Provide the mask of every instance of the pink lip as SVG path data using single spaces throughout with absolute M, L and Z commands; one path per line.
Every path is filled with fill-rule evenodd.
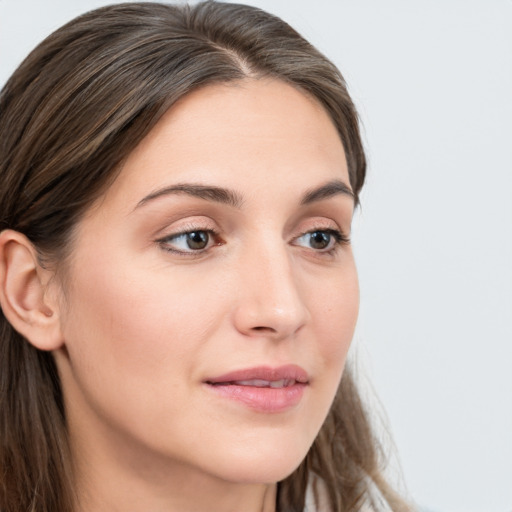
M 227 383 L 235 381 L 261 379 L 261 380 L 276 381 L 285 379 L 294 380 L 304 383 L 308 383 L 308 374 L 304 369 L 297 365 L 290 364 L 274 368 L 268 366 L 264 366 L 234 371 L 220 376 L 206 379 L 206 382 L 212 384 Z
M 264 366 L 234 371 L 217 377 L 207 379 L 205 383 L 212 391 L 223 397 L 238 401 L 256 411 L 271 413 L 282 412 L 296 406 L 301 400 L 305 388 L 308 384 L 309 380 L 307 372 L 298 365 L 286 365 L 275 368 Z M 287 382 L 283 387 L 262 387 L 246 384 L 241 384 L 240 381 L 267 381 L 275 383 L 279 381 Z

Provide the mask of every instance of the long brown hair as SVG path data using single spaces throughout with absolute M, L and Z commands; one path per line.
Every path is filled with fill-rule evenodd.
M 0 231 L 9 227 L 26 235 L 38 250 L 42 264 L 62 260 L 70 249 L 73 229 L 82 214 L 113 180 L 123 161 L 177 99 L 204 85 L 248 78 L 273 77 L 284 81 L 314 97 L 326 109 L 338 130 L 347 157 L 350 180 L 356 199 L 364 181 L 366 164 L 359 131 L 357 115 L 343 79 L 336 67 L 283 21 L 254 7 L 208 1 L 191 7 L 148 3 L 129 3 L 101 8 L 76 18 L 43 41 L 18 68 L 0 94 Z M 37 350 L 15 331 L 1 313 L 0 318 L 0 511 L 72 512 L 74 499 L 71 460 L 67 440 L 66 419 L 58 373 L 51 353 Z M 304 508 L 306 486 L 314 474 L 321 483 L 333 511 L 349 512 L 367 502 L 374 488 L 395 511 L 406 509 L 382 477 L 379 449 L 350 373 L 346 371 L 328 417 L 303 464 L 278 486 L 278 511 L 299 512 Z

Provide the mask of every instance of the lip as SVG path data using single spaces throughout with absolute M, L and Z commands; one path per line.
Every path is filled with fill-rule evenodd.
M 305 389 L 310 381 L 307 372 L 298 365 L 291 364 L 278 367 L 263 366 L 238 370 L 207 379 L 203 382 L 211 391 L 224 398 L 236 401 L 256 411 L 268 413 L 274 413 L 283 412 L 292 408 L 300 403 Z M 265 382 L 274 384 L 279 387 L 269 387 Z

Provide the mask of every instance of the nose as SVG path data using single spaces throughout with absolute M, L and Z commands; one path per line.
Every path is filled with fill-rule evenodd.
M 234 323 L 237 330 L 246 336 L 271 338 L 276 340 L 292 337 L 305 325 L 309 316 L 301 288 L 298 269 L 293 268 L 293 261 L 282 241 L 279 248 L 266 246 L 262 249 L 249 251 L 247 256 L 240 265 L 239 274 L 239 282 L 234 313 Z

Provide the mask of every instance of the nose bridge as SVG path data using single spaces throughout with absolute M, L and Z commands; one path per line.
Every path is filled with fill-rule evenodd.
M 262 333 L 271 334 L 275 337 L 286 337 L 296 332 L 305 323 L 307 316 L 307 310 L 301 294 L 297 273 L 293 267 L 293 260 L 286 243 L 280 237 L 262 234 L 245 252 L 241 268 L 243 275 L 240 282 L 245 284 L 241 287 L 237 309 L 237 328 L 247 334 Z

